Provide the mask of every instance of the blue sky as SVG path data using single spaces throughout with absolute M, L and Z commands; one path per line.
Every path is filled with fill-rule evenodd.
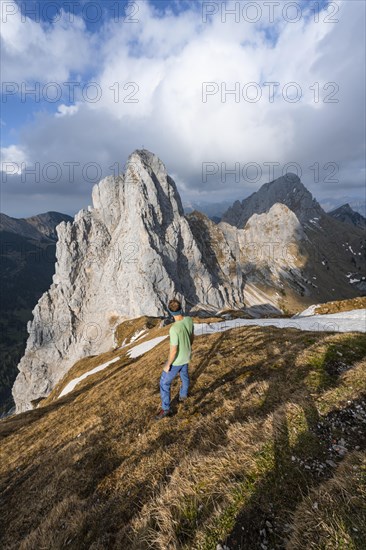
M 162 158 L 175 178 L 184 200 L 216 202 L 230 198 L 243 198 L 268 180 L 267 163 L 274 163 L 277 177 L 290 161 L 300 166 L 302 180 L 318 199 L 341 201 L 344 196 L 363 201 L 365 172 L 364 161 L 365 132 L 362 119 L 364 92 L 364 41 L 365 5 L 357 0 L 340 1 L 297 2 L 301 15 L 297 22 L 290 2 L 275 2 L 273 23 L 263 9 L 257 22 L 249 21 L 243 15 L 247 2 L 240 2 L 239 19 L 223 12 L 222 2 L 153 0 L 130 2 L 111 0 L 60 0 L 26 1 L 4 0 L 8 4 L 7 19 L 1 30 L 3 75 L 1 110 L 1 163 L 2 171 L 1 210 L 14 216 L 24 216 L 47 210 L 62 210 L 71 214 L 90 203 L 92 181 L 84 176 L 82 167 L 76 175 L 76 183 L 66 176 L 63 166 L 78 161 L 81 167 L 97 161 L 102 176 L 109 175 L 115 162 L 122 167 L 133 150 L 144 145 Z M 19 167 L 46 166 L 52 162 L 62 167 L 62 177 L 54 183 L 40 173 L 39 181 L 23 177 L 21 168 L 13 173 L 10 163 Z M 249 82 L 255 83 L 262 95 L 257 104 L 242 98 Z M 283 100 L 284 90 L 294 82 L 301 91 L 301 99 L 295 103 Z M 261 166 L 261 177 L 255 180 L 243 177 L 246 165 L 251 163 Z M 85 99 L 85 87 L 92 89 L 95 82 L 102 96 L 94 103 Z M 203 181 L 202 170 L 208 162 L 219 168 L 208 182 Z M 272 102 L 268 101 L 265 82 L 279 82 Z M 222 173 L 239 164 L 241 181 Z M 228 93 L 224 102 L 219 99 L 238 85 L 240 100 Z M 202 96 L 205 81 L 214 91 L 203 101 Z M 75 97 L 71 101 L 68 92 L 71 81 L 77 83 Z M 23 93 L 39 85 L 39 98 Z M 50 95 L 55 89 L 61 93 L 58 101 L 52 101 Z M 227 9 L 236 9 L 239 2 L 227 1 Z M 337 178 L 331 178 L 332 163 L 337 165 Z M 353 42 L 353 53 L 349 56 L 349 41 Z M 254 17 L 254 11 L 246 11 L 248 18 Z M 360 81 L 356 91 L 351 83 Z M 287 19 L 283 11 L 288 3 Z M 317 164 L 318 178 L 313 168 Z

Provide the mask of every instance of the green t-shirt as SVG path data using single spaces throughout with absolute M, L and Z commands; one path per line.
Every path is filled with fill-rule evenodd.
M 178 366 L 183 365 L 189 362 L 191 354 L 191 344 L 190 337 L 193 332 L 193 321 L 191 317 L 186 316 L 180 321 L 176 321 L 171 327 L 169 332 L 171 345 L 178 345 L 178 354 L 173 363 L 174 366 Z

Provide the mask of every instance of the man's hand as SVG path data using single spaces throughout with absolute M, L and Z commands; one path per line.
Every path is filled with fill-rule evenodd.
M 167 372 L 167 374 L 170 370 L 171 364 L 167 361 L 164 366 L 163 371 Z
M 178 351 L 178 346 L 176 345 L 172 345 L 171 343 L 170 348 L 169 355 L 168 359 L 165 364 L 163 370 L 164 371 L 168 373 L 170 370 L 172 364 L 177 355 Z

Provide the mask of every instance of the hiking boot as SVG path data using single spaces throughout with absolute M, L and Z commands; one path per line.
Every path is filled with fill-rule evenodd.
M 168 410 L 161 409 L 157 415 L 155 416 L 155 420 L 159 420 L 164 418 L 170 415 L 172 411 Z
M 188 398 L 188 396 L 179 396 L 179 402 L 181 402 L 181 403 L 186 401 Z

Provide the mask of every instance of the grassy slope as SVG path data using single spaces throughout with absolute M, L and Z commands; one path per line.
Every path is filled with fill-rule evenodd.
M 291 329 L 283 331 L 274 327 L 242 327 L 219 334 L 210 334 L 196 338 L 191 370 L 191 396 L 184 406 L 173 403 L 174 416 L 157 423 L 152 419 L 159 403 L 158 381 L 169 342 L 164 341 L 144 356 L 133 360 L 127 357 L 124 349 L 78 362 L 39 409 L 1 421 L 0 502 L 0 546 L 7 549 L 62 548 L 94 549 L 215 549 L 218 541 L 225 541 L 231 550 L 239 548 L 256 549 L 263 543 L 269 548 L 360 549 L 365 547 L 365 451 L 364 408 L 366 369 L 366 338 L 359 334 L 306 333 Z M 118 354 L 122 360 L 81 382 L 73 392 L 58 400 L 59 391 L 71 379 Z M 148 339 L 167 332 L 169 327 L 150 329 Z M 133 334 L 129 322 L 128 329 L 119 331 L 121 338 Z M 344 456 L 335 446 L 339 442 L 348 448 Z M 177 395 L 178 381 L 173 387 L 173 397 Z M 347 420 L 345 432 L 339 418 Z M 136 329 L 145 325 L 138 319 Z

